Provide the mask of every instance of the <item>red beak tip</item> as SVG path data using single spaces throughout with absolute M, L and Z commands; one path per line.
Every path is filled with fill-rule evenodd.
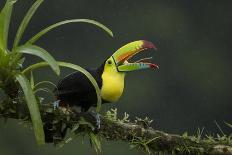
M 152 48 L 156 50 L 157 50 L 156 46 L 151 42 L 149 41 L 143 40 L 143 47 L 146 48 Z
M 155 64 L 150 64 L 150 68 L 155 69 L 159 69 L 159 66 Z

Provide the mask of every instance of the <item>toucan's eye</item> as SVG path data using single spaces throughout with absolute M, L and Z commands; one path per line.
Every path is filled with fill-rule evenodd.
M 109 60 L 106 62 L 110 65 L 113 63 L 111 62 L 113 61 Z

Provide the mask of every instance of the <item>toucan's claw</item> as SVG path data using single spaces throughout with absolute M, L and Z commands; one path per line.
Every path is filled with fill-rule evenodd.
M 95 119 L 95 125 L 94 126 L 96 127 L 95 130 L 99 130 L 100 128 L 100 122 L 101 124 L 100 115 L 99 114 L 93 111 L 87 112 L 89 114 Z
M 60 100 L 56 100 L 56 101 L 52 103 L 53 107 L 54 110 L 59 108 Z

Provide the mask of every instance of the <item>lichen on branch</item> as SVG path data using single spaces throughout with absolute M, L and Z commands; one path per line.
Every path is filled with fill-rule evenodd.
M 101 116 L 101 128 L 97 131 L 94 130 L 94 120 L 89 114 L 67 112 L 61 109 L 54 109 L 52 105 L 48 104 L 44 104 L 40 106 L 40 110 L 45 129 L 50 129 L 50 135 L 45 135 L 53 138 L 53 143 L 60 146 L 70 141 L 74 137 L 62 137 L 62 131 L 66 128 L 70 129 L 71 135 L 86 134 L 90 136 L 91 142 L 95 147 L 95 151 L 101 151 L 101 147 L 99 137 L 114 141 L 124 141 L 129 143 L 132 148 L 136 148 L 141 150 L 148 154 L 163 152 L 175 154 L 199 154 L 232 155 L 232 140 L 231 136 L 220 136 L 216 137 L 208 136 L 203 138 L 201 131 L 195 136 L 188 136 L 186 132 L 182 135 L 169 134 L 162 131 L 156 130 L 150 126 L 152 121 L 148 118 L 142 119 L 137 117 L 134 122 L 129 120 L 129 116 L 126 112 L 122 119 L 118 118 L 116 109 L 112 109 L 105 114 Z M 8 98 L 0 102 L 0 116 L 3 118 L 11 118 L 30 123 L 30 115 L 27 107 L 23 100 L 19 98 L 14 100 Z

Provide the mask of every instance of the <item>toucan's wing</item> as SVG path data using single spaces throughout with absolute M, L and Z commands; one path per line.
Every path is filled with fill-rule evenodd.
M 91 92 L 95 90 L 92 84 L 86 76 L 82 73 L 78 71 L 73 73 L 72 73 L 68 75 L 60 81 L 59 82 L 57 85 L 57 89 L 56 93 L 59 97 L 59 95 L 72 94 L 85 94 L 89 92 Z M 94 77 L 98 84 L 99 86 L 101 82 L 100 74 L 99 76 L 96 71 L 96 70 L 91 69 L 93 70 L 88 69 L 88 70 L 93 77 Z

